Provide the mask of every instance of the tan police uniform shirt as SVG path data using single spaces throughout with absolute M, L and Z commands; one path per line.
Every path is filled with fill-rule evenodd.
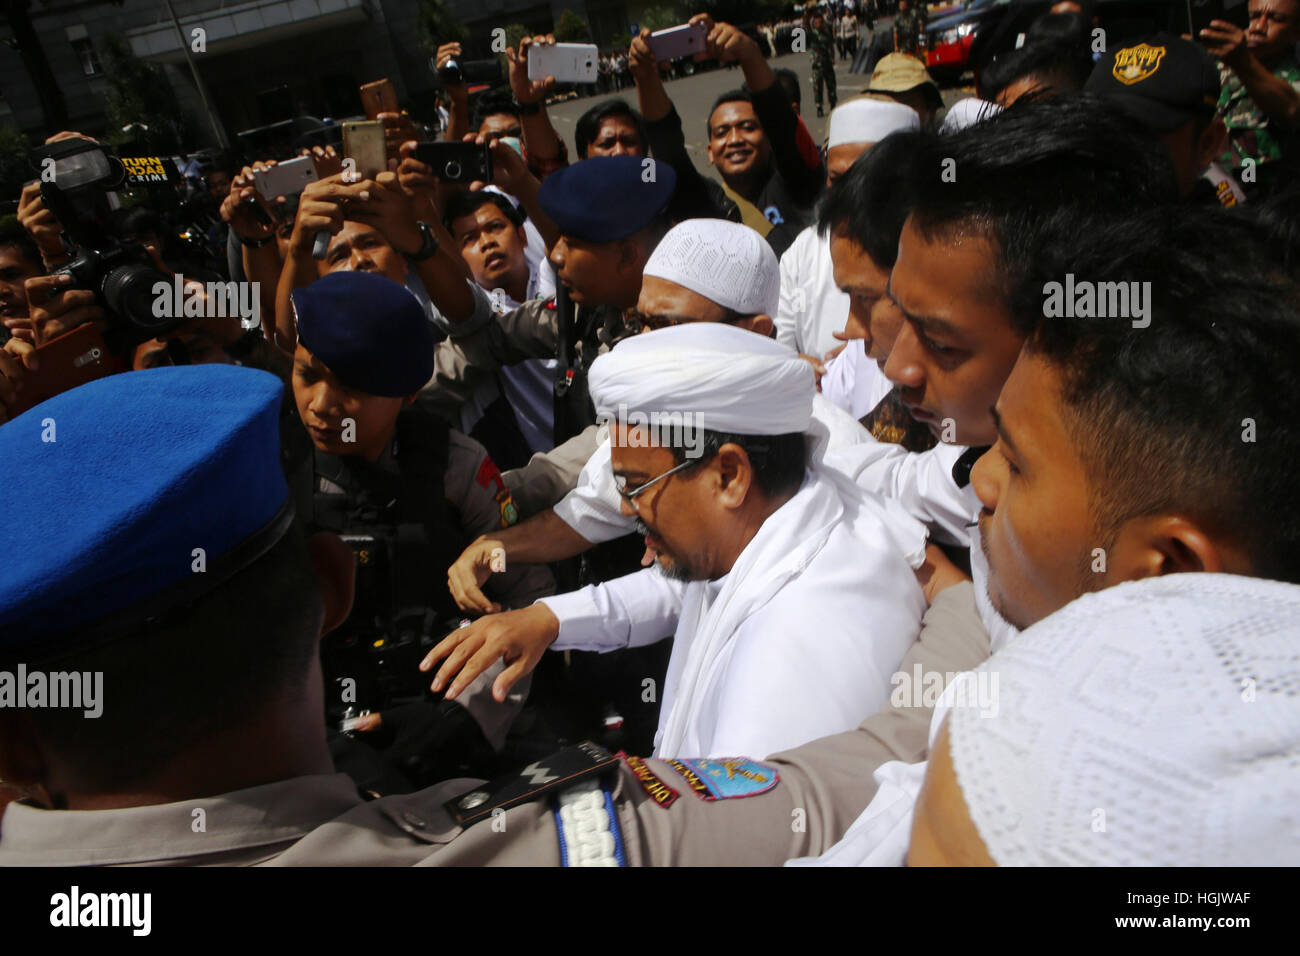
M 0 834 L 0 865 L 338 865 L 393 866 L 509 865 L 554 866 L 561 860 L 550 797 L 522 803 L 462 830 L 444 804 L 482 785 L 478 780 L 451 780 L 412 794 L 364 801 L 344 774 L 302 777 L 224 795 L 158 806 L 87 812 L 42 810 L 19 803 L 9 805 Z M 827 737 L 757 762 L 759 773 L 774 773 L 770 788 L 743 798 L 709 799 L 668 761 L 631 758 L 620 761 L 611 786 L 627 861 L 631 865 L 778 865 L 793 857 L 820 855 L 838 841 L 874 795 L 873 770 L 888 759 L 917 760 L 925 755 L 930 707 L 885 708 L 852 731 Z M 956 672 L 974 667 L 988 656 L 988 640 L 976 612 L 969 583 L 943 590 L 927 614 L 921 636 L 899 668 L 906 674 L 918 663 L 923 671 Z

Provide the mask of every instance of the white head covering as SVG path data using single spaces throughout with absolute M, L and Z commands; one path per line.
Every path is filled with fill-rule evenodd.
M 689 219 L 672 228 L 660 241 L 644 267 L 643 275 L 658 277 L 682 286 L 742 315 L 766 314 L 773 317 L 778 309 L 780 276 L 779 263 L 769 244 L 755 231 L 741 224 L 719 219 Z
M 972 706 L 956 707 L 949 716 L 950 747 L 956 775 L 972 819 L 992 858 L 1000 865 L 1211 866 L 1295 864 L 1300 858 L 1300 693 L 1300 586 L 1227 574 L 1177 574 L 1118 586 L 1079 599 L 1030 629 L 978 669 L 998 675 L 995 716 Z
M 940 133 L 955 133 L 1001 112 L 1003 107 L 995 103 L 970 96 L 955 103 L 948 110 L 940 128 Z
M 893 101 L 860 98 L 848 101 L 837 107 L 830 114 L 827 148 L 854 143 L 875 143 L 895 132 L 919 129 L 919 115 L 913 108 Z
M 588 377 L 589 390 L 599 418 L 610 419 L 628 412 L 687 415 L 703 429 L 749 435 L 772 435 L 806 432 L 810 427 L 815 386 L 812 367 L 791 349 L 757 333 L 720 323 L 702 322 L 684 324 L 631 336 L 592 363 Z

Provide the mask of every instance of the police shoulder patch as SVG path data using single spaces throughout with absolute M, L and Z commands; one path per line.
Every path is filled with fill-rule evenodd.
M 695 795 L 707 801 L 755 796 L 773 789 L 779 781 L 779 774 L 775 768 L 746 758 L 667 760 L 668 764 L 681 775 Z
M 623 761 L 651 800 L 661 807 L 668 808 L 679 798 L 679 792 L 667 784 L 649 767 L 643 759 L 620 752 L 618 755 Z

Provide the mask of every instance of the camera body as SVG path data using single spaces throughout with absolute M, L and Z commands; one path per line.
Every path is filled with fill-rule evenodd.
M 54 272 L 72 276 L 75 287 L 93 291 L 108 317 L 109 331 L 104 340 L 112 350 L 118 351 L 166 333 L 184 321 L 182 316 L 155 316 L 153 286 L 159 282 L 170 284 L 172 280 L 156 267 L 142 244 L 114 236 L 109 224 L 112 210 L 108 195 L 124 185 L 127 176 L 122 162 L 105 147 L 85 139 L 66 139 L 32 150 L 32 164 L 41 174 L 41 198 L 63 228 L 63 239 L 74 259 Z

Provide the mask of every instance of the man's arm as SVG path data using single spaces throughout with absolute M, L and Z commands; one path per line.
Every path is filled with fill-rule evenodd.
M 577 486 L 586 465 L 599 446 L 598 426 L 593 425 L 547 452 L 535 453 L 524 466 L 506 471 L 503 476 L 514 497 L 522 515 L 528 517 L 539 514 L 552 508 Z
M 426 672 L 443 660 L 431 686 L 435 693 L 446 689 L 446 699 L 453 699 L 495 661 L 504 658 L 509 664 L 494 684 L 493 697 L 502 701 L 514 683 L 534 669 L 547 647 L 603 652 L 653 643 L 671 635 L 676 628 L 687 583 L 669 580 L 655 569 L 647 569 L 567 594 L 543 598 L 529 608 L 488 615 L 452 633 L 431 650 L 419 667 Z
M 558 339 L 558 322 L 553 304 L 550 300 L 537 299 L 507 313 L 493 317 L 483 325 L 466 334 L 453 327 L 451 338 L 439 343 L 435 350 L 435 371 L 433 377 L 420 393 L 419 400 L 423 406 L 451 421 L 459 409 L 474 393 L 478 386 L 500 368 L 533 358 L 554 358 Z M 475 285 L 470 290 L 478 304 L 475 309 L 492 306 L 486 294 Z
M 530 161 L 544 171 L 564 164 L 565 145 L 556 133 L 547 113 L 545 99 L 555 86 L 555 79 L 549 76 L 538 81 L 528 79 L 528 48 L 535 44 L 554 45 L 555 35 L 539 35 L 522 38 L 518 50 L 507 49 L 509 80 L 514 99 L 521 104 L 537 104 L 538 110 L 534 113 L 521 113 L 520 118 L 525 151 Z
M 1252 100 L 1269 121 L 1289 129 L 1300 127 L 1300 92 L 1290 83 L 1276 75 L 1256 58 L 1247 47 L 1245 31 L 1226 21 L 1214 20 L 1199 33 L 1208 51 L 1218 58 L 1237 75 Z

